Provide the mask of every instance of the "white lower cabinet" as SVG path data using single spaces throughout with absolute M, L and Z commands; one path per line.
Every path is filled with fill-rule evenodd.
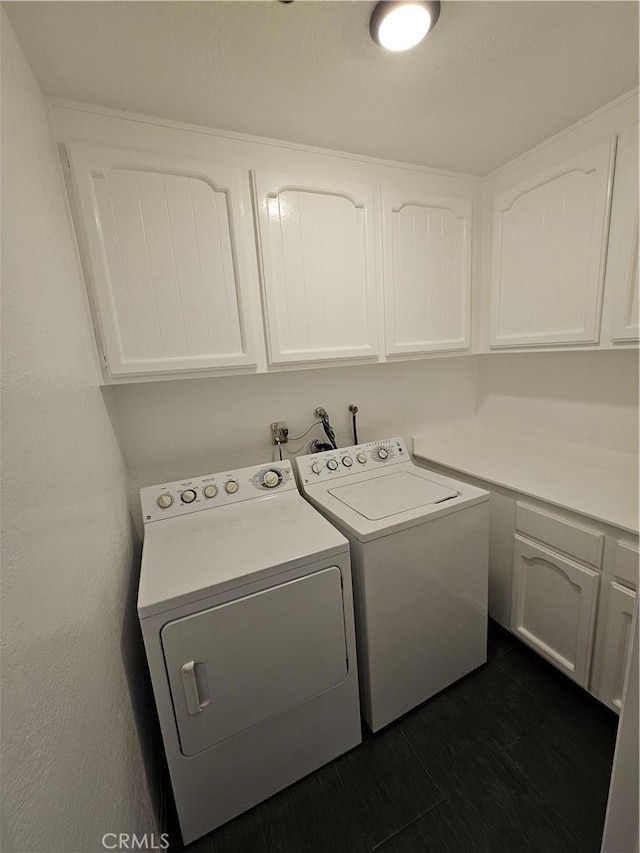
M 616 712 L 620 711 L 622 694 L 626 665 L 631 648 L 631 628 L 636 601 L 635 591 L 614 581 L 610 581 L 608 591 L 608 605 L 606 609 L 606 622 L 604 628 L 604 637 L 602 666 L 598 697 Z
M 626 534 L 623 540 L 613 531 L 576 516 L 564 517 L 556 512 L 516 501 L 511 606 L 511 630 L 522 640 L 617 713 L 620 709 L 625 670 L 630 651 L 632 622 L 637 598 L 639 555 L 636 540 Z
M 490 492 L 489 591 L 488 611 L 490 617 L 613 710 L 619 714 L 625 672 L 631 651 L 631 627 L 638 597 L 637 592 L 640 575 L 640 552 L 637 534 L 525 495 L 514 488 L 499 487 L 487 480 L 440 465 L 429 465 L 438 473 L 460 479 Z
M 617 539 L 609 539 L 605 556 L 602 598 L 598 622 L 596 650 L 592 677 L 591 692 L 616 712 L 620 711 L 625 671 L 631 650 L 631 629 L 634 611 L 636 607 L 640 555 L 636 541 Z
M 520 638 L 581 685 L 588 686 L 600 573 L 597 571 L 516 534 L 514 546 L 514 571 L 512 601 L 512 629 Z

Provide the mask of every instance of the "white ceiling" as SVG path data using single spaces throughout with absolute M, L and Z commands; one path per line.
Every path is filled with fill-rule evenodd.
M 367 25 L 374 2 L 296 0 L 292 3 L 219 0 L 215 2 L 8 2 L 4 5 L 45 94 L 187 122 L 482 175 L 638 85 L 638 3 L 621 0 L 550 2 L 523 0 L 516 2 L 445 0 L 437 27 L 423 44 L 404 54 L 389 54 L 371 42 Z

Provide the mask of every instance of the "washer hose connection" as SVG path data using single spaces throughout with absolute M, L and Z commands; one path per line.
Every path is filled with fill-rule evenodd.
M 331 445 L 332 449 L 337 449 L 337 445 L 334 431 L 330 424 L 328 414 L 324 408 L 318 407 L 315 411 L 315 416 L 321 421 L 323 428 L 328 440 Z

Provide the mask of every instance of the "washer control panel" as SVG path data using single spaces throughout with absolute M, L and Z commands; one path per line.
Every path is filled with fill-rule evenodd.
M 404 439 L 398 438 L 386 439 L 299 457 L 295 460 L 304 485 L 336 479 L 346 475 L 355 475 L 361 471 L 379 468 L 411 460 Z
M 279 461 L 273 463 L 220 473 L 207 475 L 143 488 L 140 492 L 143 521 L 147 523 L 262 497 L 266 494 L 296 489 L 291 462 L 287 461 Z

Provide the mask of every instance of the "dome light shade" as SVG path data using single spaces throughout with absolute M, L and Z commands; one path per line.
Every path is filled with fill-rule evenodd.
M 438 19 L 440 12 L 440 2 L 433 0 L 426 2 L 402 2 L 402 0 L 385 0 L 376 4 L 370 20 L 370 32 L 373 39 L 377 44 L 391 51 L 397 52 L 410 49 L 422 41 L 434 26 Z

